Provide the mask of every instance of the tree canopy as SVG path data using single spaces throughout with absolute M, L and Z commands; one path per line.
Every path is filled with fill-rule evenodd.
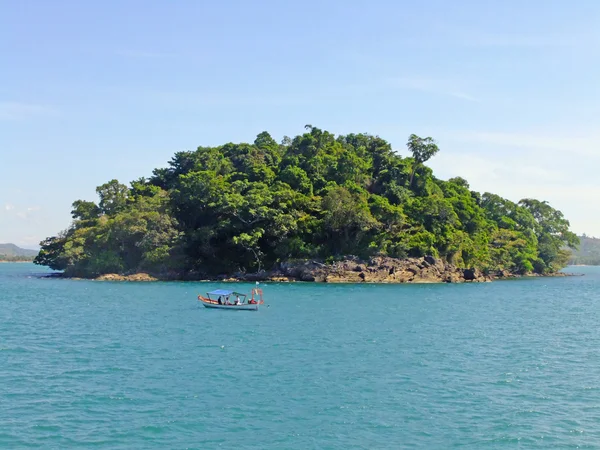
M 260 133 L 253 143 L 227 144 L 176 153 L 165 168 L 155 169 L 150 177 L 137 179 L 127 186 L 114 179 L 97 188 L 99 203 L 77 199 L 73 204 L 73 222 L 68 229 L 44 241 L 35 262 L 74 276 L 93 277 L 110 272 L 127 273 L 139 271 L 183 277 L 191 273 L 199 276 L 258 271 L 289 259 L 308 258 L 327 259 L 353 255 L 363 258 L 379 255 L 401 258 L 430 255 L 442 258 L 460 267 L 476 267 L 486 271 L 506 270 L 516 273 L 549 273 L 564 267 L 568 258 L 564 246 L 576 247 L 578 239 L 569 229 L 569 222 L 546 202 L 528 199 L 515 203 L 494 194 L 471 191 L 468 182 L 460 177 L 440 181 L 424 163 L 440 150 L 433 139 L 410 135 L 407 146 L 409 156 L 402 157 L 382 138 L 366 134 L 335 135 L 308 124 L 305 133 L 278 143 L 266 132 Z

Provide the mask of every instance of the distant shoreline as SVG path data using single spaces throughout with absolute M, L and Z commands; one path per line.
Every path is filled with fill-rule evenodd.
M 4 260 L 0 260 L 0 263 L 33 263 L 33 260 L 26 260 L 14 261 Z

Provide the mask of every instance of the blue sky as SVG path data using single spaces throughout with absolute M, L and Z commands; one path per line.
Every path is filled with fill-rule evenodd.
M 406 154 L 405 143 L 410 133 L 434 137 L 442 150 L 430 163 L 438 177 L 464 176 L 475 190 L 495 192 L 516 201 L 527 196 L 547 200 L 565 213 L 575 231 L 600 236 L 600 182 L 596 176 L 600 168 L 600 58 L 600 2 L 593 0 L 465 1 L 300 1 L 105 1 L 101 2 L 26 0 L 2 3 L 0 22 L 0 240 L 29 247 L 69 226 L 71 203 L 77 199 L 95 200 L 95 187 L 113 178 L 127 183 L 165 165 L 175 151 L 228 142 L 249 141 L 265 129 L 277 139 L 301 133 L 306 123 L 337 133 L 368 132 L 388 139 L 401 154 Z

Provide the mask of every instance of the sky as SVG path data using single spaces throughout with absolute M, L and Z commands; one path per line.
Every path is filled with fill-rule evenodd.
M 475 191 L 496 193 L 514 201 L 529 197 L 545 200 L 565 214 L 575 232 L 600 237 L 600 61 L 600 3 L 596 0 L 444 1 L 351 0 L 293 1 L 111 0 L 88 2 L 77 0 L 0 0 L 0 240 L 31 248 L 69 226 L 71 203 L 76 199 L 96 200 L 95 187 L 114 178 L 126 184 L 166 165 L 175 152 L 231 142 L 252 142 L 261 131 L 268 131 L 277 140 L 302 133 L 306 123 L 339 134 L 362 131 L 387 139 L 401 155 L 408 155 L 405 142 L 411 133 L 436 139 L 441 151 L 428 163 L 440 179 L 463 176 Z

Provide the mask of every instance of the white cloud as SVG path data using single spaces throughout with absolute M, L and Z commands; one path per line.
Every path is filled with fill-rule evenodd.
M 30 218 L 39 211 L 41 210 L 41 207 L 36 205 L 34 206 L 24 207 L 16 206 L 11 203 L 7 203 L 4 205 L 4 209 L 9 217 L 11 216 L 16 217 L 23 220 L 26 220 Z
M 459 132 L 450 134 L 449 137 L 460 141 L 512 148 L 525 149 L 554 153 L 558 152 L 562 153 L 566 152 L 587 157 L 600 157 L 600 135 L 593 132 L 573 133 L 569 137 L 562 134 L 558 134 L 550 129 L 539 132 L 514 133 L 500 132 Z
M 283 94 L 281 95 L 270 93 L 251 95 L 221 92 L 206 92 L 148 91 L 141 94 L 144 100 L 170 107 L 187 109 L 190 108 L 195 109 L 200 106 L 209 107 L 215 106 L 217 107 L 266 106 L 288 106 L 309 105 L 316 100 L 308 96 Z
M 414 90 L 449 96 L 473 102 L 479 102 L 480 99 L 466 92 L 455 82 L 451 80 L 437 79 L 421 77 L 397 77 L 389 80 L 389 84 L 393 87 L 403 89 Z
M 528 197 L 545 200 L 565 214 L 575 232 L 600 235 L 600 208 L 596 207 L 600 194 L 600 183 L 597 178 L 597 172 L 600 168 L 600 136 L 594 131 L 573 133 L 572 137 L 550 130 L 545 131 L 513 133 L 480 131 L 439 133 L 441 152 L 429 162 L 436 174 L 442 178 L 461 176 L 468 180 L 473 190 L 493 192 L 515 201 Z

